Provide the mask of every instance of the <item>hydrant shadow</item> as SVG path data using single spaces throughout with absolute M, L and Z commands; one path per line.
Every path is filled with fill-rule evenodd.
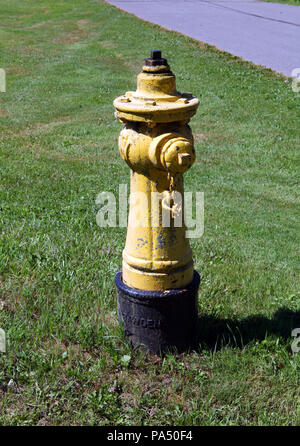
M 241 348 L 253 341 L 260 341 L 265 339 L 267 335 L 274 334 L 281 338 L 286 340 L 292 337 L 291 333 L 294 328 L 300 328 L 300 311 L 294 311 L 285 307 L 282 307 L 276 311 L 271 318 L 260 315 L 255 315 L 240 319 L 220 318 L 208 315 L 203 315 L 198 318 L 197 329 L 197 343 L 199 351 L 205 349 L 214 351 L 219 350 L 225 346 Z

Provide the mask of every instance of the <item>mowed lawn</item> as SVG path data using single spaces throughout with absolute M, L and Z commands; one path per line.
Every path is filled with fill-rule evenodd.
M 98 0 L 53 1 L 23 0 L 0 1 L 0 68 L 6 69 L 7 91 L 0 95 L 0 325 L 7 335 L 7 352 L 0 354 L 0 425 L 300 425 L 299 385 L 300 354 L 292 351 L 292 330 L 300 326 L 300 207 L 299 94 L 292 91 L 291 80 L 190 39 L 141 21 Z M 205 192 L 205 229 L 203 237 L 191 240 L 196 268 L 202 277 L 199 293 L 199 349 L 185 354 L 169 354 L 161 358 L 130 349 L 117 322 L 114 276 L 121 267 L 121 257 L 126 235 L 126 228 L 100 228 L 96 222 L 96 197 L 102 191 L 118 192 L 119 184 L 129 184 L 129 169 L 119 156 L 117 139 L 122 126 L 114 117 L 113 98 L 136 87 L 136 77 L 151 49 L 161 49 L 177 77 L 177 89 L 192 92 L 201 99 L 198 111 L 191 124 L 195 137 L 197 162 L 185 176 L 185 190 Z

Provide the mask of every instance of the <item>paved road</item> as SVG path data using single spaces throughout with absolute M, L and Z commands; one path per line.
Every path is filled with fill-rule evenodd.
M 252 0 L 109 0 L 108 2 L 141 18 L 172 30 L 177 31 L 196 39 L 214 45 L 218 48 L 257 64 L 262 65 L 289 76 L 294 68 L 300 67 L 300 6 L 296 6 L 268 3 Z

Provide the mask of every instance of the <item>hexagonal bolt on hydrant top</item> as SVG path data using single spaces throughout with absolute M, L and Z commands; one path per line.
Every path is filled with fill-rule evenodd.
M 197 295 L 200 279 L 193 266 L 192 252 L 185 231 L 184 218 L 177 224 L 178 211 L 184 216 L 183 183 L 183 174 L 191 167 L 195 160 L 195 152 L 192 132 L 188 124 L 189 120 L 196 112 L 200 101 L 189 93 L 181 93 L 176 90 L 176 79 L 160 50 L 153 50 L 150 58 L 146 59 L 141 72 L 137 77 L 137 89 L 134 93 L 130 91 L 115 99 L 114 104 L 116 115 L 124 125 L 119 138 L 119 150 L 122 158 L 130 168 L 130 204 L 126 244 L 123 254 L 122 272 L 117 273 L 115 280 L 118 294 L 118 317 L 124 327 L 125 335 L 134 346 L 143 345 L 147 350 L 159 354 L 174 348 L 181 351 L 193 346 L 195 342 L 197 315 Z M 165 224 L 164 212 L 169 212 L 169 224 Z M 180 203 L 176 203 L 176 197 L 182 197 Z

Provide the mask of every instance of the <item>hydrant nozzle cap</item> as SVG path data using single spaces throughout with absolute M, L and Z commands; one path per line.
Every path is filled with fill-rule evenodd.
M 161 51 L 159 50 L 152 50 L 151 52 L 151 56 L 145 60 L 145 62 L 143 68 L 143 72 L 158 73 L 171 73 L 170 68 L 168 64 L 167 59 L 163 58 L 162 59 Z

